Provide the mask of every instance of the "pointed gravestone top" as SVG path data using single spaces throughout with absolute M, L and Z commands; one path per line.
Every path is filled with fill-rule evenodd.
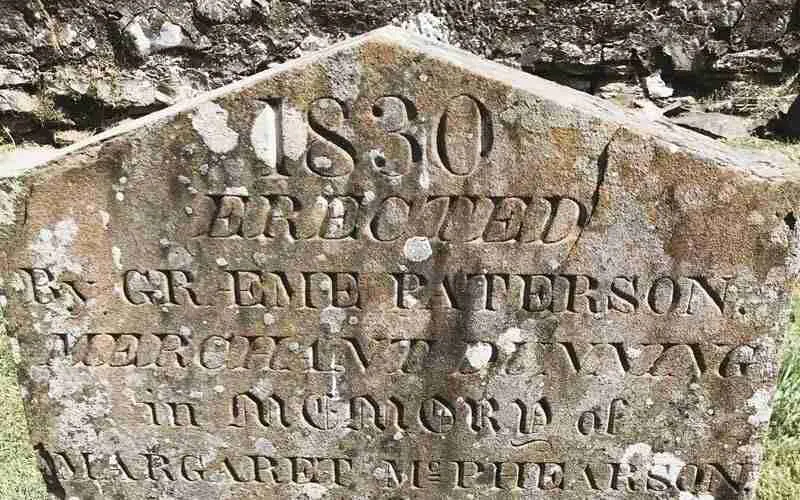
M 433 498 L 685 498 L 745 498 L 752 495 L 777 367 L 776 347 L 786 323 L 787 292 L 797 266 L 795 215 L 800 197 L 796 174 L 775 162 L 734 152 L 698 135 L 640 119 L 597 99 L 396 30 L 385 28 L 122 126 L 57 154 L 45 165 L 5 173 L 0 199 L 8 325 L 20 345 L 20 375 L 32 436 L 47 483 L 57 498 L 105 499 Z

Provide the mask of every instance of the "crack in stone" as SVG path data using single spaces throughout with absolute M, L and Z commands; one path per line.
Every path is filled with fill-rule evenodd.
M 570 248 L 566 253 L 564 258 L 554 269 L 554 271 L 560 269 L 573 253 L 582 237 L 583 233 L 591 222 L 600 200 L 600 195 L 605 182 L 608 165 L 608 150 L 610 146 L 616 139 L 623 126 L 619 126 L 614 131 L 598 157 L 597 164 L 598 169 L 597 178 L 594 190 L 591 197 L 591 205 L 586 217 L 585 223 L 581 225 L 579 232 Z

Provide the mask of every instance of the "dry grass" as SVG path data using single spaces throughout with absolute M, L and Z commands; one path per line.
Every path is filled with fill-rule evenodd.
M 800 91 L 800 74 L 796 74 L 786 79 L 781 85 L 771 85 L 748 81 L 738 81 L 730 82 L 707 96 L 700 99 L 700 103 L 704 105 L 710 110 L 739 115 L 745 115 L 759 122 L 764 122 L 776 116 L 779 111 L 786 111 Z
M 747 149 L 781 153 L 794 162 L 800 163 L 800 142 L 796 141 L 788 141 L 765 139 L 754 137 L 734 139 L 725 141 L 726 143 L 736 147 Z

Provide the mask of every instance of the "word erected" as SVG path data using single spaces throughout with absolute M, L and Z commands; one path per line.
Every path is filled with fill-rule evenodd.
M 192 206 L 192 232 L 195 237 L 300 240 L 322 239 L 337 240 L 369 238 L 374 241 L 392 242 L 415 235 L 448 242 L 483 242 L 492 243 L 509 242 L 555 244 L 575 237 L 587 219 L 587 208 L 570 198 L 485 197 L 477 196 L 431 196 L 409 199 L 393 196 L 374 202 L 367 202 L 363 196 L 321 196 L 304 201 L 293 195 L 277 194 L 246 196 L 209 194 L 196 196 Z

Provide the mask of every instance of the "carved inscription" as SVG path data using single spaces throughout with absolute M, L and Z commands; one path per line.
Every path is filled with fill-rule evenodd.
M 73 314 L 78 314 L 90 298 L 91 288 L 96 282 L 90 280 L 57 278 L 49 268 L 38 268 L 32 267 L 19 269 L 20 274 L 23 278 L 24 288 L 29 295 L 25 299 L 40 304 L 60 304 Z
M 448 102 L 445 110 L 440 119 L 437 132 L 437 150 L 440 161 L 447 170 L 454 174 L 463 176 L 473 173 L 478 166 L 480 161 L 488 156 L 491 150 L 493 139 L 493 128 L 490 113 L 480 101 L 469 95 L 461 95 L 453 98 Z
M 306 161 L 309 169 L 316 174 L 327 177 L 333 177 L 349 174 L 353 169 L 356 161 L 354 148 L 345 137 L 344 126 L 350 115 L 347 106 L 335 99 L 325 97 L 313 102 L 308 115 L 312 138 L 306 156 Z
M 738 237 L 730 243 L 768 256 L 754 264 L 730 258 L 717 235 L 712 250 L 693 247 L 714 225 L 711 207 L 748 206 L 747 223 L 761 225 L 755 195 L 740 200 L 745 185 L 720 180 L 719 193 L 683 190 L 681 175 L 654 175 L 646 162 L 682 166 L 655 142 L 628 147 L 623 136 L 639 131 L 601 123 L 589 133 L 564 125 L 588 120 L 581 107 L 555 110 L 553 103 L 461 76 L 451 88 L 440 83 L 445 77 L 408 56 L 402 63 L 414 85 L 385 85 L 385 78 L 315 64 L 315 82 L 264 81 L 240 102 L 220 100 L 168 124 L 160 154 L 132 150 L 100 155 L 120 162 L 108 168 L 115 194 L 69 213 L 81 229 L 59 235 L 34 226 L 25 258 L 8 258 L 4 293 L 21 301 L 26 320 L 9 323 L 29 363 L 21 369 L 33 417 L 44 423 L 33 431 L 42 468 L 55 495 L 67 498 L 198 496 L 223 492 L 238 498 L 463 498 L 748 497 L 757 468 L 751 436 L 765 422 L 779 343 L 764 335 L 776 328 L 759 296 L 774 294 L 785 273 L 774 258 L 789 238 L 779 218 L 766 239 Z M 386 55 L 372 46 L 359 56 L 379 60 Z M 208 146 L 178 143 L 199 136 Z M 93 252 L 110 245 L 104 262 Z M 132 157 L 148 166 L 129 169 Z M 180 131 L 191 122 L 197 134 Z
M 528 492 L 533 491 L 571 491 L 641 493 L 681 492 L 695 494 L 724 492 L 729 495 L 741 494 L 754 473 L 754 465 L 744 463 L 691 463 L 678 466 L 673 470 L 657 466 L 641 466 L 617 462 L 542 462 L 490 460 L 477 461 L 452 459 L 400 461 L 387 459 L 369 463 L 345 457 L 271 456 L 256 453 L 210 458 L 197 454 L 173 456 L 150 452 L 118 451 L 105 455 L 69 450 L 52 451 L 40 449 L 40 456 L 52 469 L 51 476 L 70 481 L 106 481 L 120 479 L 131 481 L 231 483 L 254 483 L 261 487 L 273 488 L 314 483 L 342 487 L 350 486 L 357 476 L 371 477 L 382 490 L 403 490 L 409 487 L 418 490 L 434 490 L 444 487 L 461 492 L 480 491 Z
M 73 363 L 85 366 L 203 368 L 211 370 L 247 370 L 308 373 L 339 373 L 347 371 L 371 374 L 411 374 L 433 369 L 457 376 L 465 376 L 490 368 L 500 376 L 545 376 L 558 373 L 583 377 L 696 377 L 705 376 L 722 378 L 743 377 L 755 379 L 767 375 L 770 351 L 761 346 L 745 344 L 615 343 L 596 343 L 564 341 L 544 342 L 516 337 L 510 350 L 505 345 L 491 340 L 450 342 L 453 350 L 447 358 L 437 351 L 439 340 L 416 338 L 373 339 L 356 336 L 306 339 L 289 334 L 263 335 L 206 334 L 190 337 L 180 333 L 87 333 L 73 340 L 67 333 L 54 333 L 52 355 L 71 359 Z M 474 351 L 485 352 L 485 358 L 475 362 Z
M 585 274 L 538 274 L 472 273 L 442 274 L 431 277 L 413 273 L 369 273 L 316 271 L 306 272 L 251 270 L 223 270 L 215 296 L 202 296 L 195 283 L 201 278 L 189 271 L 173 270 L 134 270 L 125 271 L 123 279 L 126 300 L 133 305 L 211 305 L 223 295 L 227 304 L 243 307 L 321 309 L 331 306 L 339 308 L 360 308 L 374 297 L 389 295 L 393 297 L 390 307 L 397 310 L 416 309 L 450 309 L 464 311 L 525 311 L 533 313 L 546 312 L 557 314 L 584 313 L 611 315 L 694 316 L 705 314 L 728 316 L 737 312 L 732 310 L 731 302 L 735 297 L 728 292 L 729 277 L 711 278 L 696 276 L 617 276 L 601 279 Z M 376 293 L 379 285 L 385 288 Z
M 193 204 L 193 235 L 214 238 L 258 238 L 300 240 L 326 239 L 333 240 L 366 238 L 389 243 L 414 234 L 449 242 L 508 242 L 556 244 L 575 237 L 587 218 L 587 209 L 578 202 L 569 198 L 536 199 L 524 197 L 492 197 L 436 196 L 414 199 L 406 199 L 396 196 L 368 203 L 363 196 L 328 196 L 305 200 L 283 194 L 249 196 L 209 194 L 197 196 Z

